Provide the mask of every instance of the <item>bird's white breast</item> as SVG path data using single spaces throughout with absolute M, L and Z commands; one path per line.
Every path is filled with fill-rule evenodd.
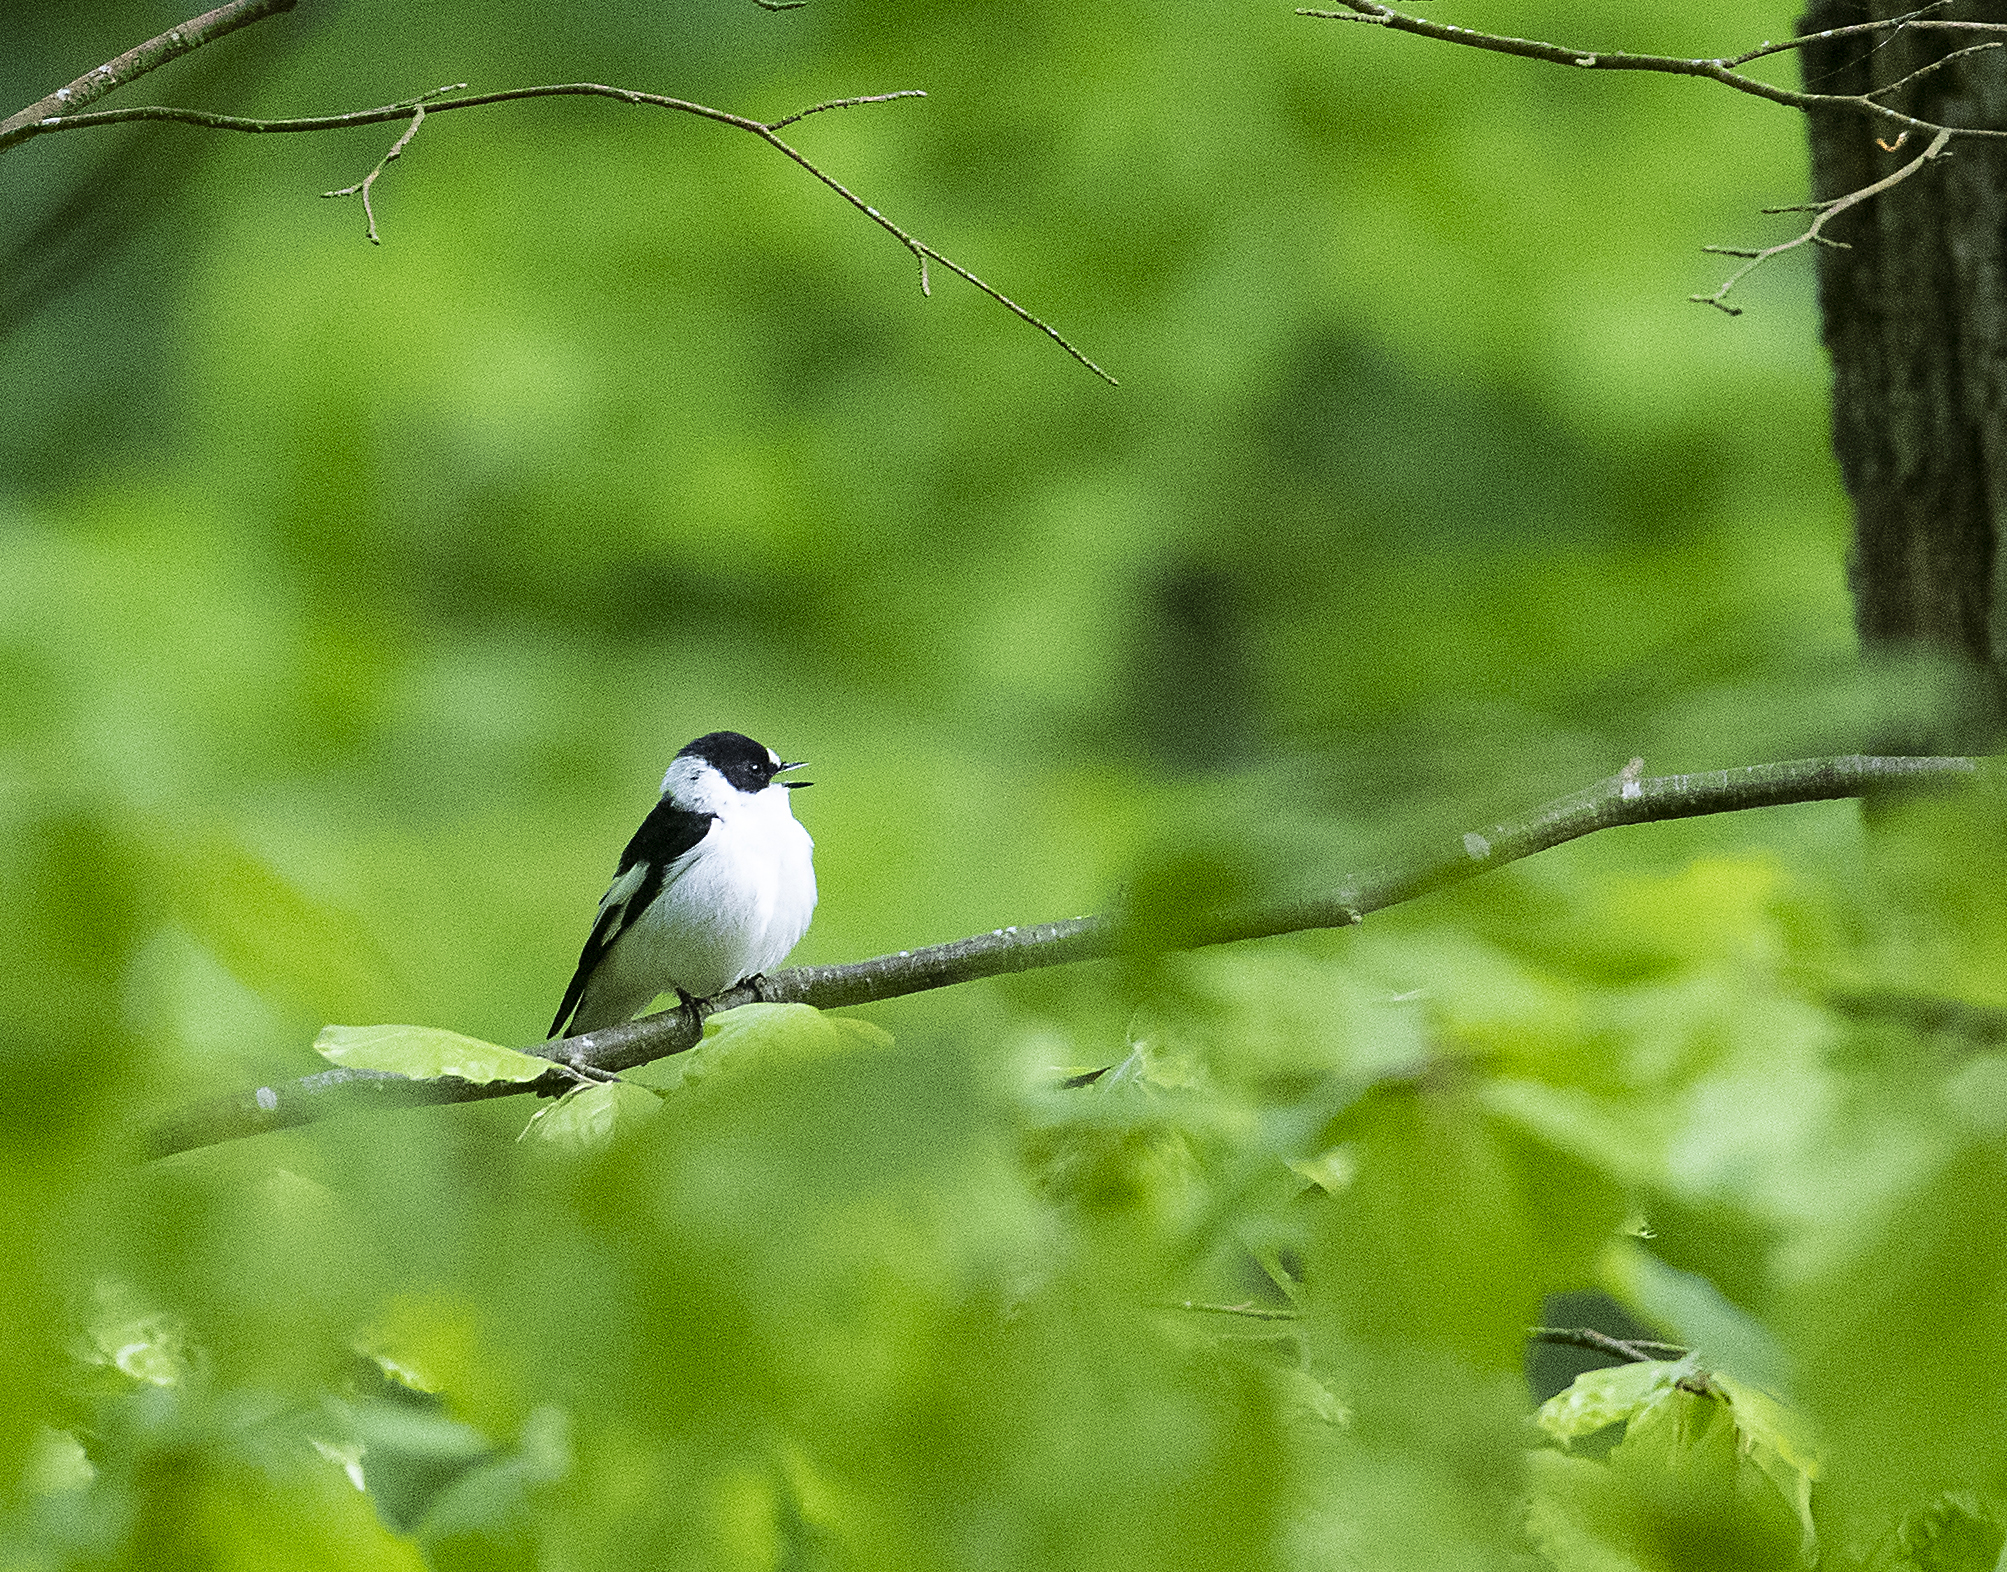
M 816 903 L 811 836 L 792 814 L 787 789 L 777 786 L 721 805 L 707 835 L 672 874 L 669 882 L 615 949 L 622 971 L 655 979 L 657 992 L 679 987 L 700 998 L 715 994 L 746 978 L 776 968 L 806 931 Z

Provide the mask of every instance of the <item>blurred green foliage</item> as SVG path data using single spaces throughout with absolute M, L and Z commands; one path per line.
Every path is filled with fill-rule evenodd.
M 5 157 L 0 452 L 1 1301 L 13 1375 L 0 1409 L 0 1567 L 1759 1567 L 1992 1568 L 2007 1520 L 2000 1413 L 2007 1058 L 1978 1023 L 2007 1001 L 1998 804 L 1799 808 L 1598 836 L 1346 932 L 996 981 L 830 1020 L 789 1009 L 730 1018 L 693 1054 L 532 1114 L 522 1100 L 358 1119 L 134 1167 L 132 1127 L 184 1099 L 311 1071 L 321 1027 L 405 1021 L 521 1044 L 549 1017 L 606 874 L 676 745 L 730 725 L 813 761 L 822 906 L 801 958 L 829 962 L 1122 902 L 1170 921 L 1195 895 L 1299 895 L 1432 829 L 1484 822 L 1645 755 L 1655 772 L 1854 748 L 1885 713 L 1932 703 L 1928 674 L 1855 670 L 1810 287 L 1796 259 L 1753 277 L 1737 322 L 1685 303 L 1719 277 L 1697 246 L 1772 235 L 1754 210 L 1802 196 L 1802 129 L 1787 113 L 1686 82 L 1594 78 L 1248 6 L 577 5 L 304 3 L 121 95 L 278 115 L 376 104 L 451 82 L 611 81 L 771 118 L 829 97 L 923 86 L 930 98 L 815 117 L 795 135 L 835 178 L 1054 323 L 1124 381 L 1113 391 L 939 269 L 923 301 L 907 255 L 791 164 L 726 128 L 594 101 L 521 104 L 433 118 L 376 189 L 382 248 L 325 191 L 359 179 L 396 132 L 243 139 L 173 127 L 43 138 Z M 1462 0 L 1455 21 L 1582 44 L 1721 55 L 1791 29 L 1788 8 Z M 1535 1413 L 1522 1336 L 1550 1296 L 1594 1287 L 1693 1358 L 1591 1375 Z M 180 16 L 129 0 L 10 7 L 0 95 L 19 105 Z

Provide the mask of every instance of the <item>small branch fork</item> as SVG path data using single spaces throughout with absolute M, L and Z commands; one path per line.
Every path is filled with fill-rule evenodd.
M 1805 230 L 1793 238 L 1760 250 L 1704 245 L 1703 252 L 1748 259 L 1710 295 L 1690 295 L 1689 300 L 1713 306 L 1731 316 L 1740 315 L 1742 308 L 1726 304 L 1725 295 L 1746 275 L 1772 257 L 1813 243 L 1843 249 L 1848 244 L 1823 235 L 1823 227 L 1834 217 L 1904 181 L 1930 161 L 1943 154 L 1954 133 L 1949 128 L 1939 129 L 1923 154 L 1879 181 L 1843 196 L 1820 203 L 1763 209 L 1766 215 L 1808 211 L 1816 215 Z
M 2007 39 L 1995 39 L 1957 49 L 1887 85 L 1861 94 L 1827 94 L 1787 88 L 1766 82 L 1737 69 L 1758 59 L 1846 37 L 1885 34 L 1884 43 L 1905 31 L 2007 34 L 2007 23 L 1936 19 L 1928 14 L 1943 9 L 1951 0 L 1936 0 L 1901 16 L 1839 27 L 1758 46 L 1733 57 L 1699 58 L 1585 50 L 1542 41 L 1479 32 L 1404 13 L 1376 0 L 1339 0 L 1346 10 L 1298 9 L 1297 15 L 1318 19 L 1372 24 L 1449 43 L 1584 69 L 1653 72 L 1706 78 L 1771 102 L 1808 111 L 1823 108 L 1852 110 L 1899 128 L 1894 142 L 1878 141 L 1885 151 L 1894 152 L 1914 133 L 1928 133 L 1933 138 L 1925 153 L 1890 176 L 1824 203 L 1765 209 L 1765 213 L 1814 212 L 1818 215 L 1804 233 L 1763 250 L 1707 246 L 1705 252 L 1749 259 L 1713 294 L 1688 297 L 1734 316 L 1741 311 L 1724 303 L 1730 289 L 1757 266 L 1777 255 L 1812 244 L 1843 245 L 1821 233 L 1828 220 L 1901 182 L 1941 154 L 1953 137 L 2007 138 L 2007 129 L 1947 126 L 1908 114 L 1880 100 L 1954 61 L 2007 45 Z
M 365 213 L 367 238 L 372 245 L 381 245 L 371 199 L 372 187 L 391 162 L 399 158 L 421 128 L 426 111 L 426 100 L 466 88 L 468 84 L 463 82 L 438 89 L 413 101 L 411 122 L 378 163 L 362 181 L 348 187 L 322 193 L 323 198 L 339 198 L 360 194 Z
M 569 96 L 609 98 L 622 103 L 682 112 L 751 134 L 777 150 L 894 238 L 918 260 L 922 293 L 931 297 L 929 262 L 939 263 L 1024 322 L 1044 334 L 1075 361 L 1112 386 L 1118 381 L 1050 324 L 872 207 L 778 134 L 782 129 L 823 111 L 927 96 L 921 89 L 828 100 L 769 123 L 673 97 L 594 83 L 549 84 L 448 98 L 440 95 L 464 89 L 465 83 L 387 105 L 313 118 L 259 119 L 162 106 L 80 112 L 80 107 L 178 55 L 256 20 L 290 8 L 296 0 L 238 0 L 156 38 L 0 122 L 0 152 L 40 135 L 89 127 L 145 121 L 166 121 L 247 133 L 311 133 L 397 121 L 411 122 L 381 161 L 360 183 L 325 196 L 362 195 L 369 241 L 381 244 L 370 199 L 375 181 L 403 153 L 428 115 L 519 100 Z
M 1703 77 L 1778 104 L 1804 109 L 1827 107 L 1851 108 L 1911 131 L 1934 133 L 1948 128 L 1904 113 L 1877 101 L 1876 95 L 1906 84 L 1917 74 L 1870 94 L 1823 94 L 1777 86 L 1734 69 L 1757 59 L 1851 35 L 1912 30 L 2007 33 L 2007 24 L 1927 19 L 1927 12 L 1943 8 L 1950 0 L 1940 0 L 1899 17 L 1850 25 L 1760 46 L 1733 57 L 1707 59 L 1589 50 L 1461 28 L 1405 13 L 1374 0 L 1340 0 L 1346 11 L 1299 9 L 1296 14 L 1310 18 L 1376 24 L 1445 42 L 1585 69 L 1652 72 Z M 2007 138 L 2007 130 L 1952 128 L 1957 135 Z M 2001 47 L 1996 42 L 1976 48 Z
M 538 1090 L 563 1091 L 576 1073 L 618 1073 L 696 1046 L 710 1013 L 756 1002 L 804 1002 L 823 1008 L 854 1006 L 1008 973 L 1148 953 L 1168 946 L 1107 914 L 1015 927 L 845 965 L 795 968 L 736 987 L 710 1000 L 524 1050 L 554 1060 L 553 1072 L 536 1083 L 474 1084 L 338 1068 L 187 1107 L 158 1121 L 144 1137 L 148 1156 L 163 1156 L 363 1109 L 459 1103 Z M 1267 907 L 1205 915 L 1179 932 L 1173 947 L 1192 948 L 1358 924 L 1363 917 L 1598 831 L 1626 825 L 1971 782 L 1987 765 L 1970 757 L 1871 757 L 1854 755 L 1647 779 L 1638 760 L 1615 775 L 1518 818 L 1444 839 L 1420 858 L 1353 877 L 1325 895 Z

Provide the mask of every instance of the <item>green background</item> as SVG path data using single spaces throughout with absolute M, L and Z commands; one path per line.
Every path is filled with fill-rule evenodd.
M 147 1110 L 311 1070 L 322 1024 L 409 1021 L 525 1044 L 548 1022 L 615 856 L 683 740 L 728 726 L 808 761 L 822 905 L 796 959 L 828 963 L 1112 905 L 1307 894 L 1433 830 L 1479 826 L 1644 757 L 1652 773 L 1852 750 L 1929 684 L 1857 667 L 1808 259 L 1785 257 L 1738 287 L 1739 320 L 1688 302 L 1726 274 L 1699 246 L 1782 239 L 1805 186 L 1802 124 L 1790 112 L 1691 81 L 1562 70 L 1252 5 L 429 5 L 304 3 L 109 99 L 284 116 L 384 103 L 448 83 L 614 82 L 771 119 L 832 97 L 923 87 L 929 97 L 817 115 L 787 134 L 832 177 L 1050 322 L 1122 382 L 1112 389 L 939 267 L 925 299 L 910 255 L 792 163 L 729 127 L 586 99 L 437 115 L 374 188 L 381 248 L 348 198 L 397 128 L 258 138 L 174 126 L 41 137 L 0 159 L 9 244 L 0 440 L 0 963 L 10 1324 L 24 1328 L 4 1438 L 14 1474 L 81 1436 L 93 1483 L 21 1495 L 4 1564 L 408 1564 L 416 1528 L 435 1563 L 572 1565 L 1503 1565 L 1526 1548 L 1519 1336 L 1547 1293 L 1600 1285 L 1734 1371 L 1778 1354 L 1832 1452 L 1831 1531 L 1866 1547 L 1941 1489 L 1991 1490 L 1983 1381 L 1938 1339 L 2004 1316 L 1952 1212 L 1981 1223 L 2002 1107 L 1991 1059 L 1832 1007 L 1865 984 L 2002 999 L 1987 813 L 1892 814 L 1875 844 L 1848 803 L 1606 835 L 1344 934 L 967 987 L 861 1012 L 895 1047 L 768 1022 L 606 1151 L 537 1156 L 519 1102 L 347 1123 L 130 1171 L 123 1139 Z M 1569 1567 L 1572 1532 L 1648 1565 L 1760 1564 L 1797 1543 L 1727 1486 L 1666 1502 L 1601 1478 L 1538 1550 Z M 1790 32 L 1788 8 L 1464 2 L 1454 21 L 1581 44 L 1715 56 Z M 13 7 L 0 87 L 21 104 L 180 17 L 152 4 Z M 1152 1308 L 1177 1299 L 1276 1301 L 1305 1281 L 1305 1323 L 1272 1336 Z M 373 1395 L 344 1363 L 358 1335 L 441 1399 Z M 1421 1053 L 1455 1071 L 1377 1102 L 1357 1078 Z M 365 1448 L 375 1514 L 300 1438 Z M 1944 1234 L 1910 1278 L 1888 1261 L 1912 1211 Z M 1121 1085 L 1056 1099 L 1059 1073 L 1128 1059 Z M 1337 1151 L 1319 1208 L 1291 1200 L 1289 1168 Z M 105 1367 L 107 1340 L 169 1361 L 156 1380 Z

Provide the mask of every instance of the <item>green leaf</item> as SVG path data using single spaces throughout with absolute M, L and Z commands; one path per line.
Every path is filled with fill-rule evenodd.
M 1329 1425 L 1342 1427 L 1351 1423 L 1351 1415 L 1346 1403 L 1308 1369 L 1292 1366 L 1278 1372 L 1278 1384 L 1283 1400 L 1290 1410 Z
M 702 1042 L 688 1054 L 678 1056 L 665 1067 L 664 1086 L 687 1085 L 733 1077 L 758 1065 L 799 1064 L 862 1051 L 881 1051 L 892 1046 L 891 1036 L 873 1024 L 850 1016 L 827 1014 L 808 1005 L 759 1003 L 743 1006 L 707 1018 Z
M 535 1081 L 552 1070 L 552 1061 L 441 1029 L 406 1025 L 344 1026 L 326 1026 L 314 1041 L 314 1049 L 331 1062 L 343 1067 L 387 1071 L 419 1079 L 451 1077 L 475 1083 Z
M 1946 1492 L 1998 1487 L 2000 1419 L 2007 1393 L 2000 1351 L 2007 1343 L 2007 1251 L 1999 1226 L 2007 1210 L 2007 1142 L 1972 1141 L 1916 1176 L 1904 1193 L 1814 1236 L 1797 1260 L 1776 1317 L 1801 1376 L 1793 1388 L 1816 1419 L 1831 1453 L 1822 1499 L 1843 1521 L 1879 1536 L 1904 1511 Z
M 754 1003 L 714 1015 L 705 1020 L 705 1046 L 719 1052 L 756 1046 L 765 1052 L 787 1052 L 803 1057 L 861 1048 L 887 1048 L 893 1044 L 890 1035 L 877 1026 L 854 1017 L 827 1014 L 809 1005 L 793 1003 Z
M 1709 1373 L 1705 1378 L 1709 1394 L 1728 1404 L 1742 1456 L 1769 1479 L 1797 1516 L 1808 1554 L 1816 1542 L 1811 1509 L 1811 1488 L 1820 1468 L 1808 1421 L 1770 1394 L 1724 1375 Z M 1671 1402 L 1680 1382 L 1699 1374 L 1697 1355 L 1674 1362 L 1637 1362 L 1583 1373 L 1568 1389 L 1542 1405 L 1537 1417 L 1541 1428 L 1564 1443 L 1596 1433 L 1617 1422 L 1627 1425 L 1625 1440 L 1631 1439 L 1630 1427 Z
M 156 869 L 182 923 L 241 982 L 260 993 L 298 1005 L 320 1015 L 388 1009 L 403 992 L 393 960 L 363 921 L 350 912 L 309 896 L 262 859 L 227 834 L 175 824 L 154 825 L 147 844 L 156 857 Z
M 1939 1497 L 1927 1506 L 1906 1513 L 1883 1553 L 1871 1563 L 1875 1572 L 1995 1572 L 2007 1537 L 1998 1500 L 1969 1491 L 1953 1491 Z
M 1630 1416 L 1624 1437 L 1601 1463 L 1577 1454 L 1537 1451 L 1529 1460 L 1530 1497 L 1527 1523 L 1532 1539 L 1561 1572 L 1761 1572 L 1799 1567 L 1809 1544 L 1798 1498 L 1779 1490 L 1777 1479 L 1757 1462 L 1731 1399 L 1712 1389 L 1696 1390 L 1668 1381 Z
M 1797 1514 L 1804 1534 L 1804 1545 L 1809 1554 L 1817 1539 L 1811 1508 L 1811 1488 L 1819 1473 L 1819 1455 L 1808 1420 L 1775 1397 L 1724 1374 L 1713 1373 L 1709 1383 L 1730 1402 L 1746 1457 L 1769 1477 Z
M 1608 1521 L 1621 1498 L 1605 1463 L 1549 1449 L 1539 1449 L 1528 1457 L 1527 1480 L 1529 1488 L 1526 1521 L 1528 1533 L 1547 1563 L 1563 1572 L 1644 1572 L 1640 1562 L 1609 1541 L 1621 1537 L 1610 1532 Z
M 427 1514 L 423 1530 L 428 1541 L 464 1536 L 479 1536 L 502 1529 L 521 1512 L 525 1493 L 535 1486 L 561 1479 L 570 1468 L 570 1444 L 566 1417 L 560 1409 L 544 1405 L 527 1416 L 518 1444 L 507 1452 L 490 1454 L 442 1489 Z
M 482 1463 L 500 1453 L 495 1444 L 475 1428 L 440 1413 L 389 1403 L 360 1404 L 354 1412 L 354 1429 L 363 1444 L 362 1466 L 369 1492 L 385 1525 L 400 1533 L 410 1533 L 426 1518 L 443 1492 Z
M 660 1112 L 661 1094 L 630 1082 L 618 1081 L 577 1086 L 532 1116 L 519 1139 L 530 1136 L 573 1150 L 595 1150 L 607 1144 L 619 1129 Z
M 22 1478 L 22 1489 L 29 1495 L 45 1495 L 87 1489 L 99 1473 L 73 1433 L 44 1426 L 36 1434 Z
M 185 1327 L 179 1317 L 148 1304 L 121 1282 L 105 1278 L 92 1286 L 93 1312 L 73 1351 L 83 1363 L 113 1368 L 135 1382 L 162 1388 L 180 1385 L 194 1368 L 195 1356 Z
M 1690 1355 L 1686 1360 L 1633 1362 L 1583 1372 L 1569 1387 L 1542 1405 L 1536 1420 L 1545 1432 L 1564 1442 L 1596 1433 L 1613 1424 L 1632 1420 L 1695 1365 Z

